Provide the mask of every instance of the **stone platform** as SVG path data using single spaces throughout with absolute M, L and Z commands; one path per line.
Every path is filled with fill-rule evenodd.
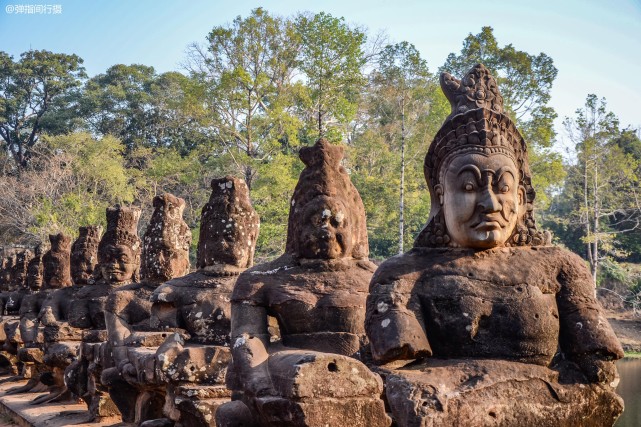
M 120 418 L 106 419 L 99 422 L 88 423 L 84 422 L 89 416 L 85 403 L 65 404 L 53 403 L 37 405 L 30 405 L 31 400 L 45 393 L 26 393 L 14 395 L 7 395 L 5 394 L 8 389 L 26 384 L 26 380 L 22 381 L 9 382 L 0 384 L 0 413 L 13 421 L 16 425 L 24 427 L 60 427 L 73 425 L 79 427 L 113 426 L 120 423 Z M 0 381 L 5 378 L 7 377 L 0 377 Z

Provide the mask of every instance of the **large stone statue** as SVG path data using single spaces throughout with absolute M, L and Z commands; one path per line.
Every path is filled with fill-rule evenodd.
M 233 368 L 228 375 L 228 385 L 235 393 L 236 400 L 222 407 L 217 415 L 220 426 L 243 425 L 242 420 L 264 426 L 343 426 L 389 426 L 382 399 L 382 380 L 357 359 L 366 360 L 368 352 L 364 326 L 365 304 L 369 282 L 376 266 L 368 260 L 368 243 L 364 209 L 360 196 L 340 163 L 344 149 L 320 139 L 314 146 L 300 149 L 300 157 L 305 166 L 291 200 L 286 251 L 281 257 L 272 262 L 255 266 L 240 275 L 232 296 L 232 342 Z M 276 318 L 280 336 L 270 332 L 270 317 Z
M 533 215 L 534 196 L 525 142 L 504 110 L 496 82 L 483 65 L 477 65 L 460 81 L 446 73 L 441 76 L 441 85 L 452 105 L 452 111 L 433 141 L 425 159 L 425 173 L 432 201 L 430 216 L 411 251 L 383 262 L 372 279 L 367 304 L 366 328 L 375 360 L 380 363 L 417 360 L 386 373 L 386 398 L 398 426 L 446 426 L 459 425 L 490 426 L 612 426 L 622 409 L 622 400 L 612 391 L 619 379 L 613 362 L 624 354 L 596 299 L 591 275 L 580 257 L 550 244 L 550 236 L 537 230 Z
M 156 347 L 165 341 L 169 331 L 152 332 L 150 327 L 151 307 L 150 296 L 159 285 L 175 277 L 183 276 L 189 272 L 189 250 L 191 239 L 191 232 L 182 217 L 185 206 L 184 200 L 167 193 L 156 197 L 153 202 L 154 210 L 143 239 L 141 271 L 142 281 L 121 287 L 109 296 L 105 310 L 105 317 L 108 338 L 104 354 L 108 355 L 104 363 L 103 385 L 108 386 L 111 398 L 118 407 L 124 422 L 143 421 L 147 419 L 162 417 L 166 384 L 153 381 L 143 381 L 144 372 L 138 373 L 130 363 L 128 358 L 129 348 L 139 356 L 142 351 L 149 355 L 149 344 Z
M 156 372 L 153 381 L 168 385 L 164 402 L 164 415 L 180 426 L 215 425 L 214 413 L 221 404 L 230 400 L 230 393 L 225 386 L 225 376 L 231 356 L 229 348 L 231 309 L 230 301 L 232 290 L 239 274 L 252 265 L 254 252 L 259 226 L 259 219 L 250 202 L 248 189 L 243 180 L 228 176 L 211 181 L 212 193 L 209 200 L 202 210 L 196 266 L 197 270 L 186 276 L 171 280 L 158 287 L 152 296 L 152 326 L 168 331 L 170 336 L 155 352 L 152 357 L 139 357 L 136 351 L 130 351 L 130 365 L 124 368 L 132 373 Z M 145 381 L 153 380 L 148 373 Z

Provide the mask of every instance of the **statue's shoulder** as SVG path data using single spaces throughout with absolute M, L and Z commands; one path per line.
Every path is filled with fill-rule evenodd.
M 273 286 L 277 286 L 283 282 L 282 277 L 289 274 L 293 270 L 301 270 L 299 265 L 290 255 L 286 254 L 273 261 L 256 265 L 246 270 L 239 275 L 232 294 L 232 301 L 240 302 L 247 301 L 260 302 L 264 297 L 264 293 Z
M 451 259 L 453 250 L 445 248 L 414 248 L 407 252 L 390 258 L 380 264 L 375 272 L 371 282 L 370 290 L 378 284 L 389 283 L 404 278 L 408 278 L 420 275 L 426 271 L 444 263 Z

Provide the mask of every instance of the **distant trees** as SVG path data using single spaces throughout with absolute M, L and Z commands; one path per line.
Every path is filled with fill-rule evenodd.
M 311 135 L 310 141 L 324 136 L 331 140 L 341 140 L 344 132 L 332 133 L 337 125 L 344 125 L 352 121 L 356 113 L 361 90 L 364 86 L 365 80 L 362 69 L 365 64 L 364 45 L 367 37 L 363 30 L 351 27 L 345 23 L 343 18 L 337 18 L 323 12 L 311 16 L 301 15 L 296 18 L 296 29 L 301 41 L 299 67 L 306 79 L 305 83 L 307 98 L 308 123 L 314 123 L 317 132 L 309 131 Z
M 187 64 L 191 76 L 203 86 L 205 106 L 213 136 L 222 147 L 220 151 L 243 177 L 251 190 L 260 162 L 268 158 L 283 144 L 296 144 L 296 120 L 291 113 L 292 107 L 292 79 L 298 59 L 299 41 L 291 20 L 272 16 L 261 8 L 257 8 L 246 18 L 237 17 L 231 25 L 214 27 L 208 36 L 206 46 L 192 45 Z
M 598 99 L 596 95 L 591 94 L 586 97 L 585 105 L 576 111 L 576 115 L 563 121 L 567 132 L 575 147 L 576 160 L 568 168 L 568 173 L 563 192 L 556 198 L 553 210 L 559 223 L 564 225 L 561 236 L 565 242 L 576 250 L 581 252 L 580 245 L 584 247 L 583 254 L 589 263 L 595 284 L 596 284 L 601 263 L 606 258 L 624 259 L 627 255 L 625 248 L 621 246 L 619 236 L 624 233 L 637 230 L 641 224 L 641 189 L 638 174 L 641 163 L 641 141 L 628 131 L 620 132 L 618 119 L 613 113 L 608 111 L 605 99 Z
M 14 172 L 19 174 L 28 166 L 34 148 L 43 132 L 60 133 L 70 130 L 70 122 L 74 116 L 72 112 L 75 102 L 75 90 L 79 88 L 85 75 L 81 57 L 74 55 L 58 54 L 43 50 L 36 50 L 23 53 L 17 62 L 7 53 L 0 51 L 0 135 L 3 147 L 13 161 Z

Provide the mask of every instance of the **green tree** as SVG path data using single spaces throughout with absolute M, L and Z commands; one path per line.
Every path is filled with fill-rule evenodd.
M 241 173 L 250 190 L 261 162 L 268 161 L 284 145 L 297 145 L 296 132 L 298 126 L 293 115 L 293 103 L 291 99 L 292 79 L 297 62 L 298 38 L 290 21 L 272 16 L 262 8 L 257 8 L 246 18 L 237 17 L 231 25 L 215 27 L 208 36 L 205 48 L 192 44 L 188 66 L 192 75 L 206 87 L 205 95 L 215 139 L 222 145 L 221 155 L 225 155 L 237 171 Z
M 641 159 L 636 158 L 622 147 L 618 120 L 614 114 L 608 111 L 605 99 L 599 100 L 596 95 L 590 94 L 586 99 L 584 107 L 577 110 L 575 117 L 565 119 L 564 124 L 571 140 L 576 144 L 576 163 L 569 168 L 563 196 L 566 200 L 566 208 L 571 226 L 577 227 L 596 284 L 600 263 L 606 257 L 611 256 L 620 257 L 625 256 L 617 240 L 619 234 L 638 228 L 641 215 L 641 208 L 638 197 L 640 191 L 637 174 Z
M 359 95 L 366 81 L 362 70 L 365 63 L 364 46 L 366 39 L 365 32 L 358 28 L 351 27 L 345 23 L 343 18 L 336 18 L 324 12 L 313 15 L 299 15 L 296 21 L 296 28 L 301 40 L 299 69 L 304 73 L 307 92 L 303 105 L 308 124 L 314 123 L 315 131 L 308 129 L 309 139 L 314 139 L 325 136 L 332 140 L 343 140 L 339 127 L 350 122 L 356 114 Z
M 70 130 L 68 123 L 63 123 L 59 120 L 70 117 L 64 111 L 73 109 L 72 98 L 73 91 L 81 85 L 81 81 L 85 76 L 82 59 L 77 56 L 51 52 L 44 50 L 31 50 L 21 54 L 20 60 L 16 61 L 7 53 L 0 51 L 0 138 L 2 138 L 4 150 L 8 152 L 15 164 L 15 168 L 18 174 L 28 166 L 34 148 L 43 132 L 61 133 Z
M 557 115 L 549 105 L 550 91 L 558 72 L 551 58 L 544 53 L 534 55 L 518 50 L 511 44 L 500 47 L 495 37 L 492 27 L 487 26 L 482 28 L 480 33 L 475 35 L 469 34 L 463 42 L 463 46 L 459 54 L 450 53 L 440 71 L 447 71 L 456 76 L 464 76 L 476 63 L 483 63 L 496 78 L 508 113 L 516 123 L 530 147 L 530 162 L 535 180 L 532 185 L 539 191 L 538 208 L 545 208 L 549 201 L 549 195 L 556 189 L 563 179 L 564 172 L 560 155 L 551 150 L 555 137 L 553 122 Z
M 425 115 L 429 109 L 430 81 L 431 75 L 428 70 L 427 64 L 413 45 L 406 42 L 386 46 L 380 56 L 378 67 L 372 74 L 372 93 L 375 98 L 373 102 L 374 112 L 385 135 L 389 144 L 394 145 L 400 140 L 399 193 L 398 249 L 399 253 L 403 253 L 405 224 L 404 216 L 405 210 L 406 140 L 416 128 L 421 115 Z
M 99 74 L 86 82 L 80 104 L 87 129 L 99 135 L 113 135 L 121 139 L 129 153 L 139 147 L 172 147 L 185 154 L 207 138 L 202 125 L 203 121 L 202 88 L 195 81 L 177 72 L 169 72 L 157 76 L 153 67 L 136 64 L 132 65 L 117 64 L 111 67 L 103 74 Z
M 8 176 L 0 180 L 0 239 L 5 242 L 26 242 L 33 243 L 46 240 L 47 234 L 63 231 L 71 235 L 75 234 L 79 225 L 104 224 L 106 207 L 118 203 L 131 203 L 135 197 L 135 189 L 125 168 L 122 142 L 110 135 L 99 140 L 86 133 L 73 133 L 59 136 L 43 136 L 42 141 L 32 149 L 31 167 L 23 171 L 20 177 Z

